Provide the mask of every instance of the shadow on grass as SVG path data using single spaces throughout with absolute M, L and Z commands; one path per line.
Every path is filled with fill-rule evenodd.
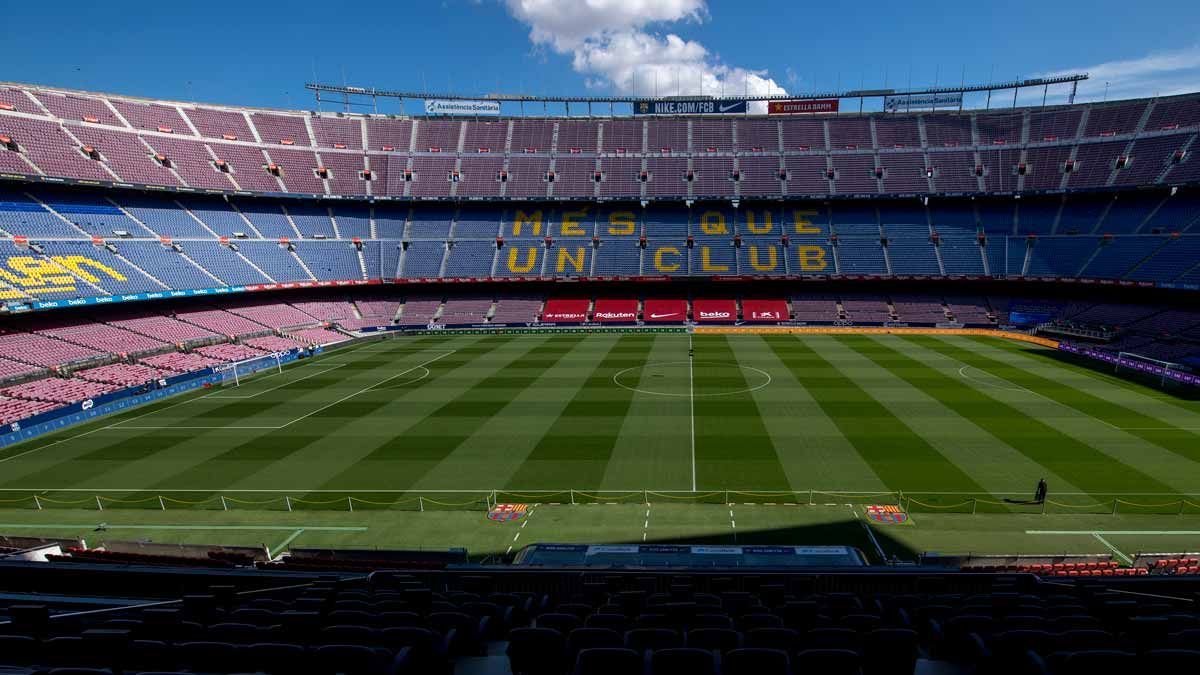
M 645 540 L 609 541 L 605 544 L 691 545 L 696 546 L 768 545 L 773 546 L 847 546 L 859 549 L 872 564 L 881 564 L 891 558 L 908 561 L 916 560 L 920 554 L 904 542 L 892 536 L 886 531 L 886 527 L 903 527 L 899 526 L 871 527 L 860 521 L 848 518 L 838 521 L 754 530 L 725 531 L 702 535 L 656 537 Z M 874 537 L 874 542 L 868 534 L 867 526 Z
M 1126 368 L 1118 370 L 1111 364 L 1071 353 L 1040 348 L 1022 348 L 1021 351 L 1037 357 L 1056 361 L 1061 363 L 1084 368 L 1116 383 L 1135 383 L 1170 395 L 1181 400 L 1194 401 L 1200 400 L 1200 387 L 1179 383 L 1150 374 Z

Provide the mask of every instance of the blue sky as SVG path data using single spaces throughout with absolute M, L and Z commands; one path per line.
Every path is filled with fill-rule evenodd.
M 1200 3 L 1122 1 L 857 3 L 784 1 L 706 0 L 457 0 L 355 4 L 344 10 L 335 2 L 146 2 L 138 0 L 114 4 L 10 2 L 0 36 L 4 49 L 0 79 L 162 98 L 310 109 L 316 104 L 302 84 L 312 79 L 402 90 L 552 94 L 654 93 L 666 94 L 759 91 L 799 93 L 836 88 L 927 85 L 975 81 L 1009 79 L 1064 71 L 1089 70 L 1095 77 L 1081 92 L 1083 100 L 1108 98 L 1200 91 Z

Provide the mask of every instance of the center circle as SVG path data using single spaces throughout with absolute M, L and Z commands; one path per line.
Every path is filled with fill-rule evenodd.
M 770 374 L 758 368 L 734 363 L 695 360 L 688 361 L 653 362 L 624 369 L 614 374 L 613 383 L 624 389 L 642 394 L 671 397 L 698 398 L 728 396 L 747 393 L 759 390 L 770 384 L 772 379 Z M 737 379 L 737 385 L 721 385 L 720 380 Z M 709 379 L 717 379 L 718 383 L 709 383 L 696 384 Z

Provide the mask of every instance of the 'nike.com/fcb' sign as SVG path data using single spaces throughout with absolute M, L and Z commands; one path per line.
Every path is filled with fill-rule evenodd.
M 637 101 L 633 106 L 635 114 L 670 115 L 726 114 L 745 114 L 747 110 L 747 101 L 738 99 L 703 99 L 701 100 L 675 100 Z

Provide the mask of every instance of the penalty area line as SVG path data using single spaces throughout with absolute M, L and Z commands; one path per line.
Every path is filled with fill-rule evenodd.
M 283 383 L 253 394 L 243 395 L 219 395 L 209 396 L 213 399 L 251 399 L 279 389 L 332 371 L 343 367 L 347 364 L 336 364 L 314 373 L 292 380 Z
M 285 428 L 297 422 L 301 421 L 348 400 L 371 390 L 381 385 L 425 367 L 454 353 L 458 350 L 450 350 L 435 357 L 352 393 L 302 416 L 296 418 L 284 424 L 280 428 Z

